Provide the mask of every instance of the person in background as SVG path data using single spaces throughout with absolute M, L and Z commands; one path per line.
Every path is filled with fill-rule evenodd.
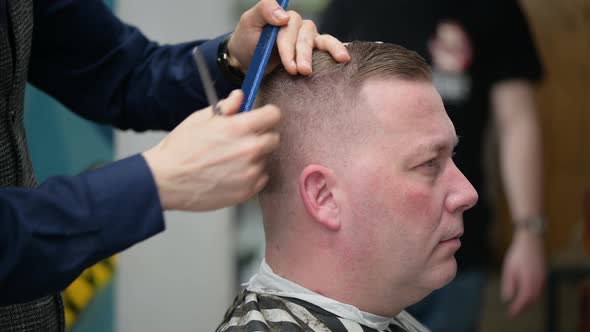
M 512 241 L 503 262 L 501 281 L 501 297 L 507 304 L 509 317 L 516 317 L 537 300 L 542 292 L 546 272 L 542 232 L 544 226 L 542 200 L 542 152 L 540 127 L 534 101 L 534 87 L 542 78 L 542 68 L 525 19 L 516 1 L 510 0 L 377 1 L 360 2 L 349 0 L 332 1 L 324 13 L 320 27 L 324 31 L 344 40 L 363 39 L 396 43 L 416 51 L 426 58 L 432 66 L 435 86 L 441 95 L 448 113 L 463 143 L 457 147 L 455 160 L 457 165 L 483 197 L 476 206 L 465 213 L 465 233 L 462 239 L 462 247 L 457 254 L 459 273 L 453 282 L 439 290 L 408 310 L 434 331 L 478 331 L 487 270 L 490 265 L 489 225 L 494 218 L 492 205 L 487 195 L 491 190 L 485 179 L 482 159 L 486 129 L 492 127 L 498 143 L 500 173 L 511 213 L 513 228 Z
M 297 13 L 283 10 L 274 0 L 262 0 L 242 16 L 234 32 L 211 40 L 194 41 L 175 45 L 159 45 L 147 39 L 139 30 L 120 21 L 101 0 L 56 1 L 0 0 L 0 331 L 61 331 L 65 329 L 60 292 L 86 268 L 107 257 L 164 230 L 163 210 L 205 211 L 232 205 L 244 201 L 263 188 L 268 178 L 264 169 L 264 158 L 279 145 L 279 135 L 273 130 L 280 118 L 280 110 L 273 106 L 264 106 L 254 112 L 232 116 L 238 109 L 244 95 L 236 90 L 220 104 L 223 116 L 214 116 L 211 108 L 193 112 L 208 105 L 192 55 L 194 48 L 199 47 L 204 54 L 219 95 L 224 96 L 239 86 L 230 80 L 244 75 L 263 27 L 267 24 L 282 26 L 277 41 L 278 52 L 270 63 L 270 69 L 282 62 L 291 74 L 311 74 L 311 51 L 316 48 L 328 51 L 340 61 L 349 59 L 344 46 L 332 36 L 319 35 L 313 22 L 302 19 Z M 54 177 L 37 188 L 28 152 L 23 124 L 24 89 L 27 81 L 54 97 L 79 115 L 93 121 L 138 131 L 154 129 L 174 130 L 156 146 L 142 153 L 75 177 Z

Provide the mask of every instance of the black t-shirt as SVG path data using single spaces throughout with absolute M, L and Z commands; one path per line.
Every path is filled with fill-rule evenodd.
M 332 34 L 344 41 L 361 40 L 383 41 L 398 44 L 419 53 L 432 65 L 435 85 L 443 98 L 448 113 L 461 140 L 456 150 L 455 163 L 480 193 L 480 202 L 464 214 L 465 233 L 462 239 L 463 246 L 456 255 L 460 268 L 486 265 L 489 257 L 487 226 L 492 218 L 492 212 L 485 187 L 482 163 L 484 133 L 490 117 L 490 90 L 495 83 L 509 79 L 524 79 L 535 82 L 541 79 L 542 69 L 526 20 L 516 2 L 512 0 L 368 0 L 362 2 L 354 0 L 333 0 L 326 10 L 321 20 L 320 32 Z

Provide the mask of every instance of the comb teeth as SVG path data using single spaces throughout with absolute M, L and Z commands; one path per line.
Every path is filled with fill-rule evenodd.
M 251 110 L 253 106 L 259 88 L 267 65 L 276 41 L 280 27 L 278 27 L 267 24 L 264 28 L 258 42 L 247 73 L 244 81 L 241 87 L 245 95 L 244 101 L 240 108 L 239 112 L 247 112 Z M 282 8 L 286 9 L 288 5 L 289 0 L 282 0 L 278 2 Z

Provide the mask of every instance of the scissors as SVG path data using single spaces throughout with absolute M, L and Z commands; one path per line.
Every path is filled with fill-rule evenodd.
M 199 75 L 203 85 L 208 102 L 212 106 L 214 115 L 223 115 L 219 106 L 219 99 L 216 93 L 213 80 L 212 80 L 204 57 L 198 46 L 193 51 L 193 57 L 198 69 Z

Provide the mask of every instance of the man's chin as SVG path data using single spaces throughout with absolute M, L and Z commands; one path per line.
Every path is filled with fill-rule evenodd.
M 457 263 L 455 258 L 456 257 L 452 256 L 446 260 L 439 265 L 437 270 L 435 273 L 435 277 L 433 281 L 433 290 L 435 290 L 443 287 L 450 283 L 455 277 L 457 272 Z
M 433 269 L 427 270 L 421 275 L 428 279 L 420 278 L 420 284 L 417 292 L 415 293 L 416 297 L 414 303 L 418 302 L 434 291 L 443 287 L 450 283 L 456 275 L 457 271 L 457 263 L 455 258 L 452 255 L 441 262 L 439 261 Z
M 450 283 L 456 275 L 457 271 L 457 264 L 455 258 L 451 256 L 451 259 L 442 263 L 437 266 L 436 270 L 431 271 L 430 278 L 424 283 L 420 289 L 421 291 L 415 293 L 418 295 L 410 305 L 416 303 L 420 301 L 434 291 L 443 287 Z

